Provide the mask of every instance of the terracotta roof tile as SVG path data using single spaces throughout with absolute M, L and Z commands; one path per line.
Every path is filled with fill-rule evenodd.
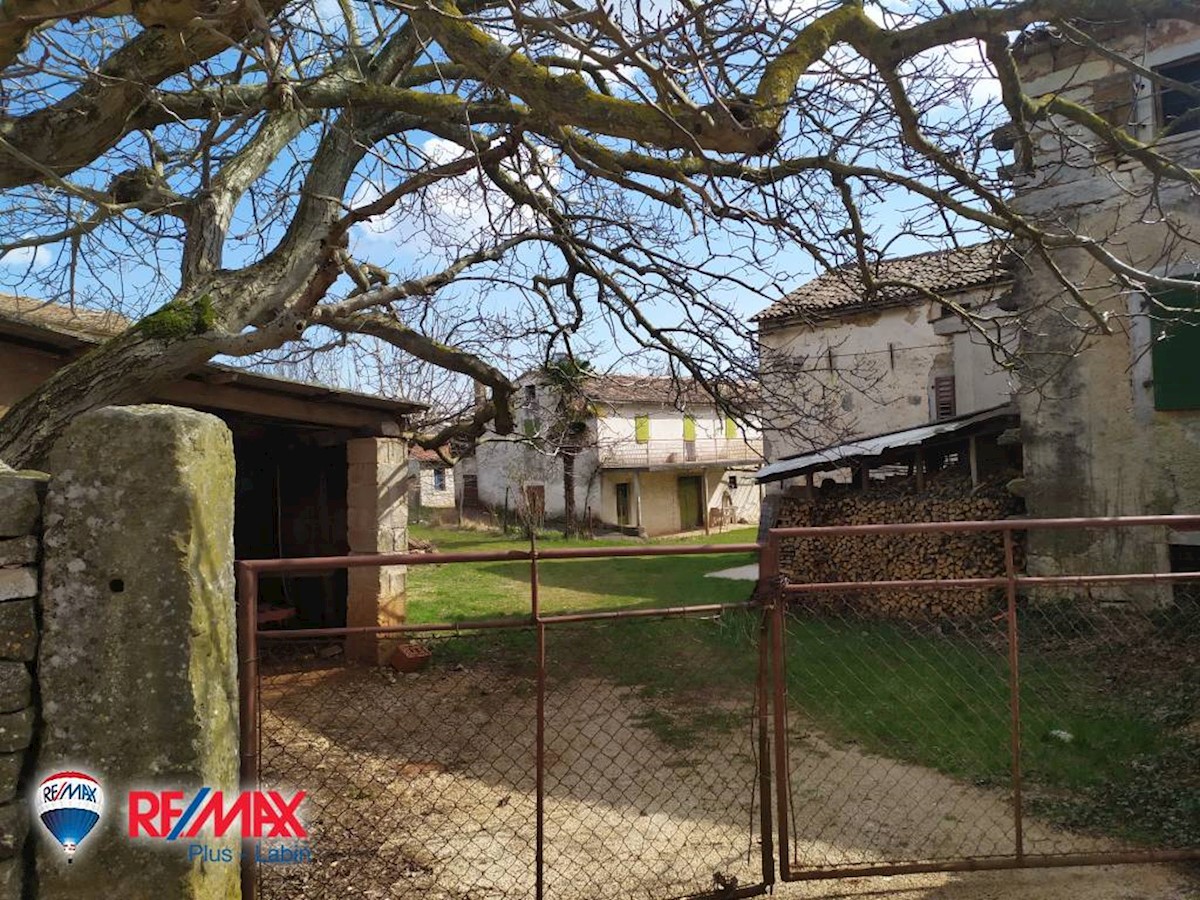
M 81 307 L 71 307 L 32 298 L 0 294 L 0 317 L 46 327 L 56 331 L 87 337 L 110 337 L 123 331 L 130 323 L 128 319 L 114 312 L 92 310 Z
M 934 251 L 880 262 L 875 270 L 876 280 L 883 282 L 905 282 L 909 285 L 882 286 L 873 297 L 867 298 L 857 266 L 843 267 L 824 273 L 752 317 L 753 321 L 772 321 L 797 317 L 825 318 L 855 311 L 904 305 L 922 299 L 922 293 L 908 284 L 935 293 L 948 293 L 1010 280 L 1011 276 L 1004 264 L 1006 253 L 1005 246 L 999 242 L 990 242 L 946 251 Z

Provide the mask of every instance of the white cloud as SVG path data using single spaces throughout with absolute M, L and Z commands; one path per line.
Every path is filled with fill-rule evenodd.
M 12 250 L 0 256 L 0 266 L 17 269 L 40 269 L 50 264 L 53 258 L 53 252 L 47 246 L 38 246 L 36 247 L 25 247 Z
M 536 223 L 535 215 L 527 208 L 516 208 L 510 198 L 489 182 L 482 181 L 479 171 L 473 170 L 464 175 L 440 181 L 426 188 L 419 198 L 408 198 L 385 213 L 371 218 L 354 230 L 355 254 L 365 259 L 401 248 L 415 256 L 437 249 L 456 249 L 528 230 Z M 516 159 L 501 163 L 502 170 L 544 196 L 559 183 L 560 171 L 550 150 L 538 146 L 534 165 L 533 155 L 523 149 Z M 431 166 L 443 165 L 463 156 L 464 150 L 454 142 L 434 137 L 427 140 L 421 147 Z M 356 207 L 376 201 L 390 186 L 365 181 L 355 192 L 351 202 Z

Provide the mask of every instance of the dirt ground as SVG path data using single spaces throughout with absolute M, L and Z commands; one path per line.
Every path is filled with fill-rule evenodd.
M 336 897 L 484 900 L 533 897 L 536 811 L 533 763 L 535 698 L 532 683 L 486 665 L 398 676 L 380 671 L 331 669 L 269 673 L 263 683 L 263 780 L 268 786 L 303 788 L 315 862 L 301 866 L 263 868 L 263 900 Z M 749 702 L 707 706 L 702 710 L 671 710 L 630 689 L 590 678 L 551 684 L 547 697 L 545 895 L 550 900 L 662 900 L 729 884 L 751 885 L 761 878 L 754 714 Z M 793 721 L 790 754 L 794 864 L 805 867 L 1011 853 L 1012 823 L 1006 795 L 991 788 L 962 784 L 939 773 L 836 745 L 815 731 Z M 1200 897 L 1188 872 L 1168 867 L 1130 866 L 798 883 L 775 888 L 782 898 L 870 898 L 994 900 L 1181 900 Z M 1106 849 L 1112 845 L 1026 820 L 1026 845 L 1032 853 Z

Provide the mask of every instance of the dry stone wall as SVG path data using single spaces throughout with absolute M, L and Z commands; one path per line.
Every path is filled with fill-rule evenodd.
M 18 900 L 23 896 L 26 863 L 24 850 L 30 819 L 25 797 L 24 783 L 37 720 L 32 666 L 38 647 L 36 607 L 38 601 L 42 506 L 47 477 L 41 473 L 17 472 L 0 463 L 0 900 Z

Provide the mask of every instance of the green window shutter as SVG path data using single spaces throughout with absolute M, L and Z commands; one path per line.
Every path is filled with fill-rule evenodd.
M 724 426 L 725 438 L 728 440 L 735 440 L 738 436 L 736 422 L 730 417 L 726 416 L 724 420 Z
M 1200 409 L 1200 297 L 1194 292 L 1180 290 L 1166 292 L 1156 295 L 1156 300 L 1166 306 L 1184 310 L 1173 313 L 1156 309 L 1152 314 L 1170 321 L 1155 321 L 1152 354 L 1153 387 L 1155 408 L 1159 410 L 1175 410 Z
M 696 422 L 693 416 L 689 415 L 685 415 L 683 421 L 683 440 L 693 442 L 696 440 Z
M 650 435 L 650 423 L 648 415 L 641 415 L 635 417 L 635 434 L 636 442 L 641 444 L 648 443 Z

